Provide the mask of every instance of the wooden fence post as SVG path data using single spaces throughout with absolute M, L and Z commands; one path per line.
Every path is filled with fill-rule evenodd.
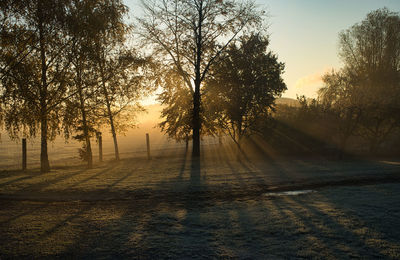
M 23 138 L 22 141 L 22 170 L 25 171 L 27 167 L 27 151 L 26 138 Z
M 146 133 L 146 139 L 147 149 L 147 153 L 148 159 L 151 159 L 150 152 L 150 142 L 149 135 L 150 134 Z
M 103 155 L 102 140 L 102 133 L 100 132 L 98 136 L 99 153 L 99 161 L 102 162 L 103 160 Z

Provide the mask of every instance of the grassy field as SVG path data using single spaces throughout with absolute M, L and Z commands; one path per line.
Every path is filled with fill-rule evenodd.
M 290 258 L 329 258 L 333 259 L 360 258 L 377 258 L 398 259 L 400 254 L 400 164 L 395 161 L 338 161 L 321 158 L 285 158 L 277 156 L 267 149 L 262 154 L 256 149 L 248 149 L 242 154 L 232 147 L 209 144 L 203 147 L 203 158 L 199 161 L 193 161 L 183 149 L 165 149 L 155 153 L 151 161 L 141 155 L 124 159 L 119 162 L 111 161 L 99 163 L 92 169 L 87 169 L 82 165 L 68 166 L 55 164 L 51 173 L 41 174 L 36 168 L 26 172 L 6 170 L 0 173 L 0 258 L 37 258 L 50 257 L 73 258 L 135 258 L 144 259 L 167 258 L 188 258 L 192 259 L 215 258 L 281 259 Z M 312 189 L 316 192 L 295 196 L 266 196 L 267 192 Z

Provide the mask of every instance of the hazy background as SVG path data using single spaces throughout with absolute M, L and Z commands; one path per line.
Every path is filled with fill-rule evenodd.
M 118 143 L 121 158 L 147 156 L 146 143 L 146 132 L 150 135 L 151 154 L 154 156 L 161 156 L 165 153 L 168 153 L 168 149 L 185 148 L 185 143 L 178 143 L 174 140 L 169 140 L 160 130 L 157 124 L 160 120 L 161 105 L 155 104 L 145 106 L 146 112 L 142 112 L 137 115 L 137 127 L 128 130 L 126 133 L 118 135 Z M 53 141 L 49 141 L 48 147 L 49 159 L 51 165 L 67 165 L 83 163 L 79 158 L 78 154 L 78 150 L 83 144 L 73 139 L 66 141 L 63 136 L 59 136 Z M 21 140 L 10 140 L 6 131 L 3 128 L 0 132 L 1 136 L 0 147 L 0 170 L 11 169 L 20 169 L 22 162 L 22 147 Z M 40 135 L 36 138 L 28 139 L 27 146 L 28 168 L 39 167 L 40 163 Z M 111 134 L 109 128 L 105 127 L 102 129 L 103 143 L 103 159 L 108 160 L 114 158 L 114 147 Z M 95 138 L 91 138 L 94 162 L 98 162 L 98 144 Z M 204 137 L 202 144 L 218 143 L 218 139 L 211 137 Z
M 396 12 L 400 11 L 400 0 L 344 0 L 330 1 L 308 0 L 292 0 L 278 1 L 256 0 L 258 4 L 264 6 L 270 16 L 269 21 L 270 25 L 269 32 L 271 37 L 270 48 L 286 66 L 283 77 L 288 88 L 282 97 L 294 98 L 298 95 L 305 95 L 309 97 L 316 97 L 316 90 L 322 86 L 321 76 L 333 68 L 338 68 L 342 66 L 338 57 L 338 33 L 352 25 L 363 20 L 367 13 L 378 8 L 387 7 L 391 10 Z M 137 115 L 137 128 L 131 129 L 124 135 L 119 135 L 118 139 L 122 158 L 136 153 L 144 154 L 146 146 L 145 141 L 145 133 L 150 133 L 151 144 L 152 150 L 180 146 L 185 146 L 174 141 L 168 141 L 156 126 L 160 119 L 159 115 L 161 108 L 157 103 L 155 94 L 142 101 L 148 111 Z M 4 130 L 0 130 L 1 135 L 0 150 L 0 168 L 19 168 L 21 164 L 21 146 L 20 141 L 14 141 L 9 139 L 7 134 Z M 65 143 L 64 137 L 57 137 L 55 141 L 49 143 L 49 156 L 50 162 L 62 163 L 67 159 L 73 159 L 79 163 L 77 149 L 82 145 L 72 139 Z M 28 167 L 39 164 L 40 147 L 38 140 L 32 139 L 28 141 Z M 110 136 L 109 129 L 105 128 L 103 132 L 103 147 L 106 160 L 111 157 L 113 152 L 113 145 Z M 135 16 L 141 16 L 140 0 L 126 0 L 125 2 L 130 9 L 130 15 L 128 20 L 133 21 Z M 94 159 L 98 160 L 98 150 L 97 143 L 93 142 Z M 212 138 L 207 138 L 204 143 L 216 141 Z

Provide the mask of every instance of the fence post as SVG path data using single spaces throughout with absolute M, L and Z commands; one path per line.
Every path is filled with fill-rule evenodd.
M 100 132 L 98 136 L 99 153 L 99 161 L 102 162 L 103 160 L 103 156 L 102 141 L 102 133 Z
M 151 159 L 150 152 L 150 142 L 149 135 L 150 134 L 146 133 L 146 139 L 147 149 L 147 153 L 148 159 Z
M 27 167 L 27 153 L 26 138 L 23 138 L 22 141 L 22 170 L 25 171 Z

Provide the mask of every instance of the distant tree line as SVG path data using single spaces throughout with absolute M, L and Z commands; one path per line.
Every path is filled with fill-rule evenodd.
M 299 107 L 282 107 L 276 117 L 287 125 L 291 125 L 323 142 L 334 144 L 342 158 L 350 143 L 355 150 L 373 155 L 380 153 L 400 153 L 400 18 L 398 14 L 383 8 L 372 12 L 361 22 L 340 33 L 339 38 L 339 55 L 344 65 L 341 69 L 327 73 L 323 78 L 324 86 L 319 90 L 317 99 L 308 99 L 304 97 L 299 97 Z

